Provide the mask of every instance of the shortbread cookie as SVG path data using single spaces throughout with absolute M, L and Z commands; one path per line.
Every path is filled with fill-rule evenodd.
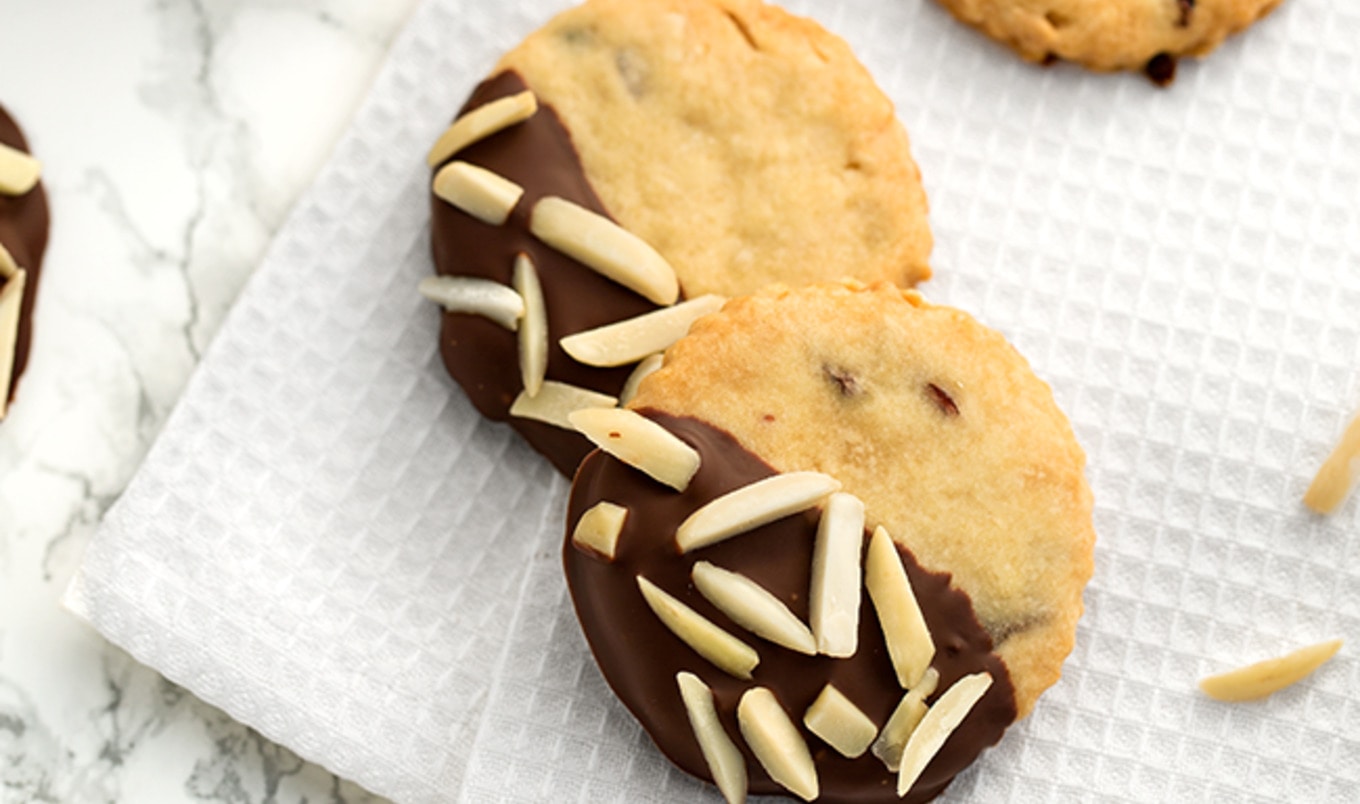
M 1178 56 L 1205 56 L 1228 36 L 1243 29 L 1273 10 L 1282 0 L 938 0 L 960 20 L 984 31 L 987 35 L 1014 48 L 1024 59 L 1044 63 L 1063 58 L 1100 71 L 1143 69 L 1156 83 L 1167 84 L 1173 79 Z
M 555 18 L 503 58 L 434 148 L 433 247 L 437 271 L 444 276 L 485 278 L 509 286 L 517 254 L 528 254 L 542 286 L 549 337 L 546 379 L 617 397 L 632 368 L 585 366 L 561 349 L 560 338 L 671 304 L 673 297 L 635 287 L 586 264 L 569 246 L 531 229 L 541 199 L 557 196 L 607 219 L 649 248 L 648 266 L 667 266 L 681 298 L 746 293 L 773 281 L 794 284 L 846 276 L 911 284 L 927 278 L 931 239 L 920 176 L 891 103 L 841 40 L 814 24 L 756 0 L 592 0 Z M 441 347 L 448 368 L 484 416 L 507 420 L 567 474 L 589 447 L 576 434 L 508 412 L 523 389 L 517 333 L 474 314 L 451 312 L 444 317 Z M 555 227 L 568 237 L 583 237 L 578 213 Z
M 47 245 L 49 218 L 46 197 L 38 178 L 39 165 L 28 156 L 29 146 L 14 119 L 0 106 L 0 420 L 4 417 L 9 402 L 13 400 L 20 376 L 27 365 L 32 341 L 32 317 L 43 256 Z
M 583 461 L 573 486 L 563 558 L 577 615 L 605 678 L 667 756 L 688 772 L 717 781 L 731 798 L 734 763 L 745 769 L 751 791 L 808 794 L 810 777 L 825 800 L 897 801 L 892 743 L 922 772 L 907 785 L 907 801 L 930 800 L 1055 682 L 1072 644 L 1093 559 L 1092 503 L 1081 449 L 1047 387 L 1003 338 L 957 310 L 929 305 L 911 290 L 849 281 L 790 290 L 774 288 L 736 300 L 701 320 L 666 353 L 664 366 L 644 380 L 629 408 L 679 439 L 641 438 L 629 422 L 579 422 L 605 448 Z M 783 768 L 736 710 L 752 688 L 769 689 L 789 722 L 775 728 L 794 769 Z M 676 679 L 690 672 L 709 690 L 722 735 L 703 737 Z M 698 453 L 698 469 L 680 492 L 649 477 L 650 472 L 685 464 L 684 449 Z M 839 570 L 829 520 L 849 528 L 851 570 Z M 783 606 L 741 603 L 752 584 L 767 591 Z M 928 634 L 923 644 L 902 601 L 913 596 Z M 892 715 L 914 706 L 925 718 L 915 732 Z M 930 736 L 961 717 L 959 728 L 932 754 Z M 910 579 L 910 593 L 890 595 L 893 571 Z M 862 504 L 862 521 L 839 513 Z M 817 654 L 808 656 L 805 629 L 812 632 Z M 773 476 L 781 486 L 750 486 Z M 711 505 L 733 489 L 752 489 Z

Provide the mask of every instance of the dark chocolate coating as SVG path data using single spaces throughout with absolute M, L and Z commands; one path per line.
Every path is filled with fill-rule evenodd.
M 964 593 L 950 586 L 950 575 L 925 571 L 906 550 L 898 549 L 938 649 L 933 665 L 940 672 L 940 683 L 930 703 L 964 675 L 987 670 L 995 683 L 941 749 L 904 800 L 896 798 L 896 778 L 871 751 L 854 760 L 847 759 L 802 727 L 802 716 L 827 683 L 832 683 L 882 728 L 902 696 L 868 592 L 861 599 L 858 653 L 849 659 L 804 656 L 760 639 L 731 621 L 696 591 L 689 578 L 693 564 L 701 559 L 748 576 L 777 596 L 806 622 L 817 514 L 791 516 L 709 547 L 681 556 L 673 538 L 678 525 L 695 509 L 716 497 L 776 472 L 726 433 L 696 420 L 643 411 L 700 452 L 702 465 L 685 493 L 677 493 L 603 452 L 593 453 L 582 463 L 572 489 L 564 550 L 566 575 L 579 621 L 606 680 L 660 748 L 680 768 L 700 778 L 712 779 L 688 720 L 674 676 L 681 670 L 693 671 L 713 689 L 720 719 L 746 757 L 752 793 L 786 793 L 763 770 L 742 740 L 735 713 L 741 694 L 753 685 L 770 687 L 807 740 L 817 767 L 822 801 L 923 802 L 934 798 L 987 747 L 996 743 L 1017 714 L 1010 677 Z M 748 683 L 715 668 L 676 637 L 652 613 L 637 588 L 635 576 L 641 575 L 758 650 L 761 660 Z M 573 545 L 571 534 L 583 512 L 604 499 L 629 509 L 614 561 Z
M 49 223 L 49 211 L 44 189 L 40 183 L 26 194 L 14 197 L 0 193 L 0 240 L 19 266 L 26 270 L 26 282 L 18 329 L 15 359 L 9 388 L 0 390 L 9 400 L 13 399 L 21 375 L 27 365 L 32 343 L 32 319 L 43 258 L 48 241 Z M 0 142 L 22 151 L 30 151 L 27 142 L 17 124 L 4 109 L 0 106 Z
M 633 367 L 591 368 L 573 360 L 559 346 L 562 337 L 657 309 L 651 302 L 535 239 L 529 230 L 529 214 L 538 199 L 549 195 L 565 198 L 602 215 L 609 215 L 590 185 L 566 128 L 552 109 L 542 105 L 534 116 L 472 145 L 451 157 L 491 170 L 524 187 L 524 195 L 502 227 L 481 222 L 431 194 L 433 255 L 437 271 L 442 275 L 473 276 L 510 284 L 516 254 L 527 253 L 536 265 L 545 298 L 549 328 L 548 378 L 617 396 Z M 522 389 L 516 334 L 477 315 L 444 313 L 440 344 L 445 366 L 483 416 L 507 422 L 569 478 L 592 446 L 581 434 L 509 415 L 509 407 Z M 516 73 L 504 71 L 479 85 L 459 115 L 498 98 L 523 92 L 527 86 Z

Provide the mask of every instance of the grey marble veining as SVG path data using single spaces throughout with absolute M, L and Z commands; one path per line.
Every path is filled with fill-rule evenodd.
M 344 127 L 415 0 L 363 4 L 345 0 L 103 0 L 0 1 L 0 100 L 19 118 L 43 164 L 55 219 L 38 312 L 34 358 L 10 417 L 0 425 L 0 802 L 192 801 L 227 802 L 375 801 L 375 797 L 272 743 L 144 667 L 59 608 L 58 601 L 94 528 L 135 471 L 254 265 Z

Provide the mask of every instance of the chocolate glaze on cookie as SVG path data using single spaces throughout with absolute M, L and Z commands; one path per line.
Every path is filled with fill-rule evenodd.
M 433 253 L 437 271 L 442 275 L 482 277 L 510 285 L 515 255 L 526 252 L 536 265 L 544 293 L 549 325 L 548 378 L 617 396 L 632 368 L 591 368 L 572 359 L 561 349 L 560 338 L 657 309 L 651 302 L 537 240 L 529 231 L 529 214 L 539 198 L 551 195 L 562 197 L 607 217 L 608 213 L 590 185 L 568 132 L 552 108 L 542 105 L 533 117 L 472 145 L 452 157 L 489 169 L 519 184 L 526 191 L 503 226 L 483 223 L 431 194 Z M 592 447 L 581 434 L 509 415 L 509 407 L 522 389 L 516 335 L 477 315 L 443 313 L 440 343 L 445 366 L 483 416 L 508 423 L 568 477 Z M 502 72 L 478 86 L 459 115 L 496 99 L 526 90 L 525 82 L 514 72 Z
M 13 197 L 0 193 L 0 241 L 9 252 L 19 267 L 25 269 L 27 276 L 17 336 L 16 351 L 10 388 L 0 390 L 12 401 L 20 376 L 27 364 L 32 342 L 32 318 L 42 261 L 48 240 L 49 222 L 49 210 L 43 186 L 39 184 L 23 196 Z M 0 106 L 0 142 L 28 153 L 28 144 L 18 126 L 4 108 Z
M 745 575 L 768 589 L 806 622 L 816 514 L 794 515 L 684 556 L 673 542 L 677 526 L 695 509 L 722 494 L 777 472 L 727 433 L 695 419 L 643 411 L 700 452 L 702 465 L 685 493 L 677 493 L 603 452 L 592 453 L 581 466 L 572 489 L 564 551 L 565 571 L 579 621 L 606 680 L 663 751 L 679 768 L 707 780 L 711 777 L 689 723 L 674 677 L 681 670 L 693 672 L 712 688 L 721 722 L 746 757 L 751 793 L 786 793 L 764 771 L 741 737 L 735 713 L 741 694 L 755 685 L 771 688 L 807 741 L 817 767 L 822 801 L 923 802 L 934 798 L 987 747 L 996 743 L 1018 714 L 1008 672 L 974 613 L 968 596 L 950 585 L 950 574 L 928 572 L 899 544 L 899 552 L 937 646 L 934 664 L 941 678 L 931 703 L 961 677 L 985 669 L 995 683 L 941 749 L 904 800 L 895 795 L 896 777 L 870 751 L 851 761 L 802 727 L 803 714 L 828 682 L 832 683 L 882 728 L 902 696 L 872 603 L 865 592 L 860 603 L 859 651 L 850 660 L 803 656 L 755 637 L 722 614 L 695 590 L 689 578 L 693 564 L 702 559 Z M 724 674 L 684 644 L 659 621 L 641 597 L 635 579 L 640 574 L 759 651 L 761 661 L 749 683 Z M 613 562 L 574 545 L 570 536 L 583 512 L 604 499 L 629 509 Z

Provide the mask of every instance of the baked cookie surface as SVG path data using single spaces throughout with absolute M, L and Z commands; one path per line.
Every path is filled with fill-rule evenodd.
M 683 298 L 747 293 L 773 281 L 791 284 L 849 276 L 910 284 L 928 278 L 931 240 L 920 176 L 891 103 L 841 40 L 812 23 L 755 0 L 592 0 L 555 18 L 506 55 L 461 111 L 460 118 L 496 100 L 531 91 L 538 105 L 532 116 L 432 162 L 436 173 L 457 161 L 487 169 L 524 189 L 503 224 L 488 224 L 432 194 L 432 243 L 437 272 L 450 277 L 475 276 L 508 285 L 517 255 L 526 253 L 535 263 L 545 299 L 550 336 L 546 378 L 617 397 L 632 368 L 582 366 L 558 346 L 564 336 L 657 309 L 655 304 L 542 242 L 529 231 L 534 208 L 544 197 L 559 196 L 616 222 L 656 250 L 673 268 Z M 524 386 L 519 375 L 516 334 L 474 315 L 445 313 L 440 341 L 445 364 L 483 416 L 508 422 L 568 476 L 590 448 L 576 433 L 508 413 Z
M 1016 50 L 1025 59 L 1040 63 L 1062 58 L 1098 70 L 1145 70 L 1154 81 L 1167 84 L 1174 76 L 1175 60 L 1181 56 L 1204 56 L 1216 48 L 1228 36 L 1243 29 L 1273 10 L 1282 0 L 939 0 L 955 17 Z
M 851 283 L 765 292 L 736 300 L 699 322 L 667 353 L 664 366 L 645 380 L 631 406 L 700 420 L 732 434 L 746 448 L 782 472 L 813 470 L 833 476 L 865 503 L 869 526 L 882 525 L 929 570 L 952 573 L 954 585 L 965 592 L 1011 674 L 1020 716 L 1027 715 L 1041 692 L 1059 679 L 1061 664 L 1072 648 L 1084 587 L 1093 572 L 1092 496 L 1084 477 L 1085 457 L 1049 389 L 1000 335 L 958 310 L 928 304 L 915 293 L 883 284 L 867 287 Z
M 32 343 L 32 318 L 49 230 L 49 212 L 45 191 L 40 183 L 19 194 L 0 193 L 0 245 L 7 251 L 15 266 L 25 273 L 12 352 L 5 348 L 5 333 L 0 333 L 0 349 L 5 349 L 6 354 L 0 354 L 0 363 L 8 364 L 10 370 L 5 372 L 0 364 L 0 376 L 8 376 L 8 381 L 0 384 L 0 419 L 4 416 L 7 402 L 13 399 L 20 377 L 27 365 Z M 4 108 L 0 106 L 0 143 L 23 153 L 29 153 L 28 143 L 17 124 Z M 0 265 L 0 294 L 6 285 L 16 280 Z
M 960 311 L 926 304 L 914 291 L 847 280 L 792 289 L 770 287 L 698 320 L 666 353 L 663 366 L 645 379 L 628 408 L 657 423 L 698 453 L 697 472 L 680 491 L 651 478 L 620 444 L 631 435 L 623 423 L 595 434 L 604 449 L 584 460 L 573 483 L 563 560 L 578 619 L 606 680 L 670 759 L 701 779 L 721 777 L 676 686 L 679 674 L 694 674 L 710 691 L 722 730 L 740 753 L 752 792 L 780 792 L 829 801 L 900 801 L 894 770 L 880 750 L 897 712 L 918 689 L 900 664 L 881 590 L 883 539 L 895 549 L 935 648 L 929 666 L 939 677 L 919 691 L 924 703 L 943 712 L 959 690 L 985 675 L 987 686 L 908 789 L 905 801 L 928 802 L 1054 684 L 1073 645 L 1083 590 L 1093 571 L 1092 497 L 1083 475 L 1084 456 L 1049 389 L 1004 339 Z M 850 552 L 863 551 L 862 569 L 850 569 L 858 636 L 848 653 L 822 638 L 838 620 L 817 614 L 825 522 L 844 496 L 863 503 Z M 834 480 L 837 492 L 714 540 L 693 535 L 728 492 L 776 477 L 810 476 Z M 710 563 L 767 591 L 817 636 L 815 656 L 750 621 L 707 587 Z M 754 687 L 770 690 L 806 749 L 813 770 L 781 777 L 779 761 L 761 755 L 759 739 L 737 713 Z M 641 578 L 751 649 L 744 665 L 701 628 L 666 623 Z M 814 728 L 815 711 L 830 685 L 859 711 L 837 722 L 846 730 Z M 622 511 L 611 541 L 597 537 L 611 505 Z M 852 750 L 843 747 L 848 722 L 859 721 L 863 739 Z
M 813 22 L 757 0 L 592 0 L 557 17 L 504 57 L 496 70 L 517 72 L 540 99 L 562 117 L 592 185 L 613 217 L 662 253 L 676 269 L 685 295 L 747 293 L 772 282 L 795 284 L 847 275 L 866 281 L 882 279 L 909 286 L 928 277 L 931 240 L 920 176 L 891 103 L 843 41 Z

